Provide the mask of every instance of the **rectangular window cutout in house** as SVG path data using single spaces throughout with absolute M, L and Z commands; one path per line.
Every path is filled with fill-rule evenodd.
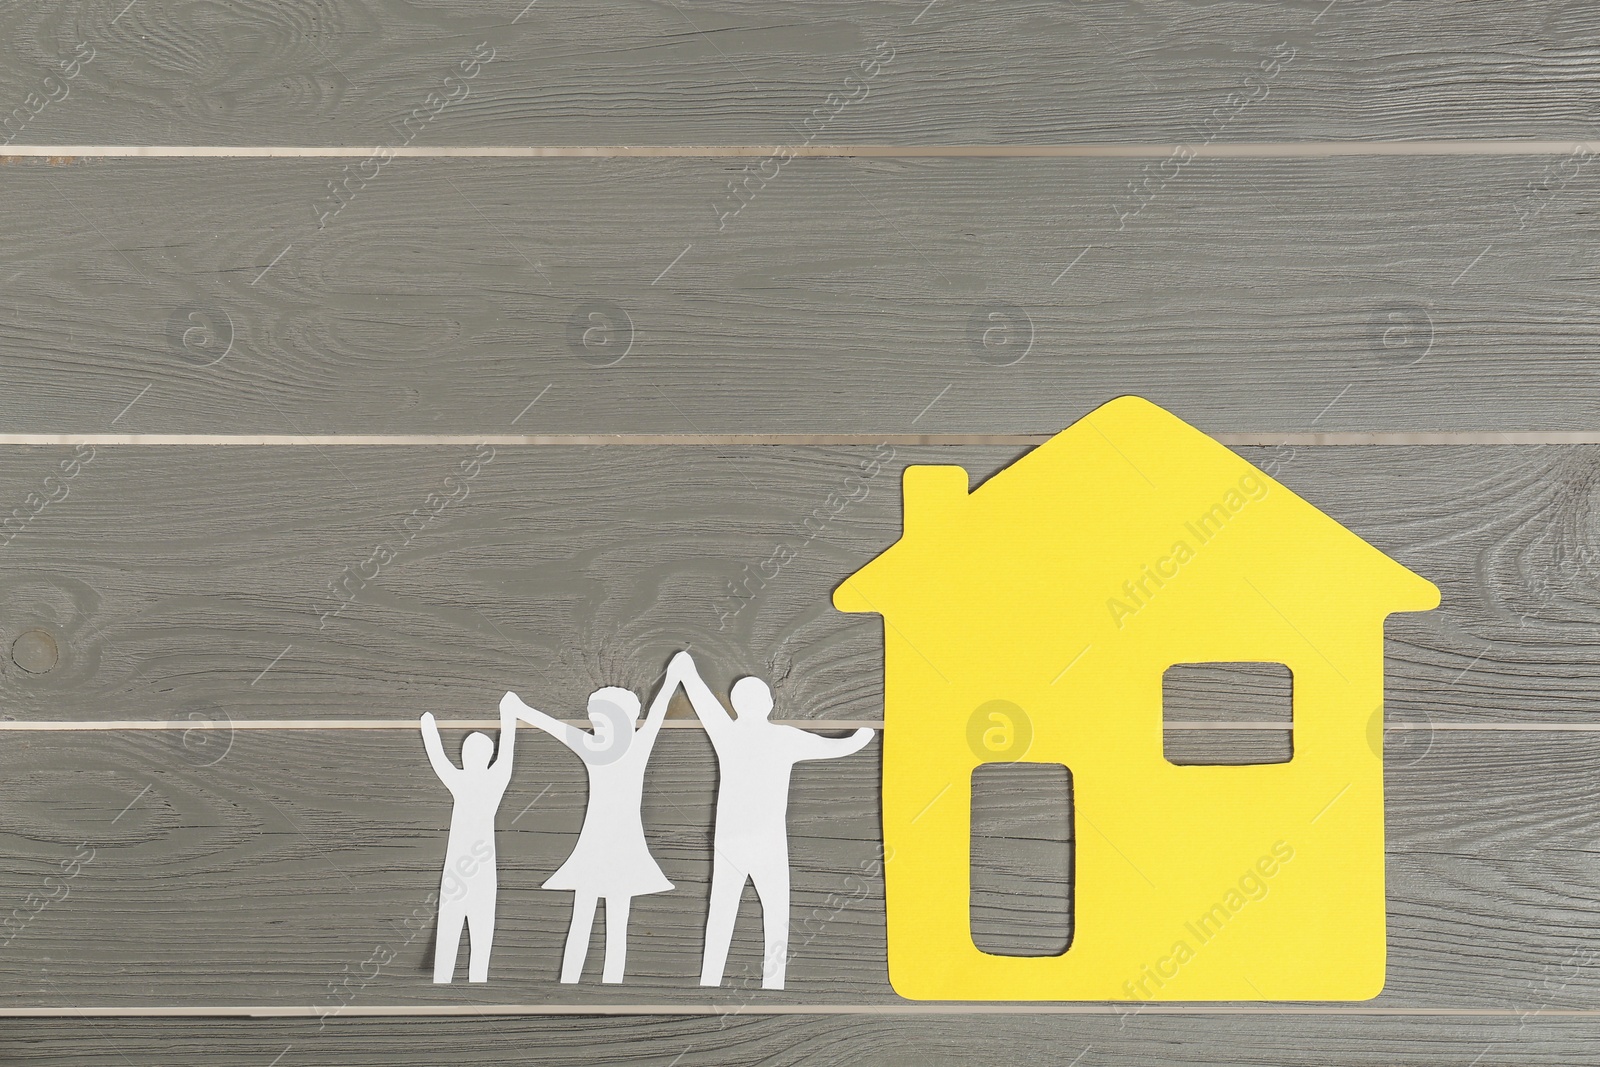
M 987 763 L 972 772 L 970 925 L 975 947 L 992 955 L 1039 957 L 1062 955 L 1069 947 L 1073 936 L 1074 815 L 1071 772 L 1061 764 Z
M 1163 677 L 1163 744 L 1165 759 L 1176 765 L 1252 765 L 1290 762 L 1293 752 L 1293 684 L 1291 672 L 1284 664 L 1260 662 L 1181 663 L 1168 668 Z

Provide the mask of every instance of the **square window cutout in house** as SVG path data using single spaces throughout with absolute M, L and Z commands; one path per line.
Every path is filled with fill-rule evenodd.
M 1242 765 L 1290 762 L 1293 752 L 1293 684 L 1291 672 L 1284 664 L 1260 662 L 1181 663 L 1168 668 L 1163 677 L 1163 744 L 1165 759 L 1176 765 Z M 1212 724 L 1225 724 L 1227 728 L 1215 728 Z
M 1042 957 L 1062 955 L 1070 946 L 1073 932 L 1074 815 L 1071 774 L 1060 764 L 990 763 L 975 767 L 972 776 L 969 922 L 974 943 L 979 950 L 993 955 Z

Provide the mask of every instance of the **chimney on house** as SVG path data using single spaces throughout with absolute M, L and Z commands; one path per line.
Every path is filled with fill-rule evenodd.
M 926 532 L 933 532 L 950 522 L 955 509 L 967 499 L 969 491 L 969 474 L 963 467 L 952 465 L 913 465 L 906 468 L 903 475 L 903 539 L 913 543 Z

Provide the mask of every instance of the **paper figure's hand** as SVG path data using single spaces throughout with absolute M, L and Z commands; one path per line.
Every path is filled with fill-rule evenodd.
M 419 722 L 422 727 L 426 728 L 431 727 L 435 727 L 435 718 L 432 712 L 424 712 L 420 717 Z
M 502 715 L 509 714 L 515 715 L 526 706 L 515 693 L 508 691 L 501 699 L 499 706 Z
M 853 754 L 864 748 L 875 737 L 875 731 L 869 728 L 859 728 L 850 735 L 842 738 L 830 738 L 791 728 L 790 741 L 796 759 L 806 760 L 839 758 Z
M 844 754 L 852 754 L 866 747 L 872 740 L 875 735 L 875 730 L 868 728 L 859 728 L 849 737 L 844 740 Z
M 682 650 L 674 654 L 668 666 L 668 678 L 675 680 L 684 678 L 698 673 L 693 659 L 688 650 Z

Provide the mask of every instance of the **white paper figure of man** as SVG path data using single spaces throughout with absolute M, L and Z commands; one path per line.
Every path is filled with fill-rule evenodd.
M 682 682 L 717 754 L 719 768 L 712 881 L 700 985 L 720 986 L 745 881 L 752 881 L 761 903 L 764 935 L 763 989 L 784 989 L 788 946 L 790 890 L 786 813 L 793 765 L 801 761 L 843 757 L 857 752 L 870 742 L 875 731 L 863 728 L 845 738 L 831 739 L 768 720 L 774 703 L 770 688 L 757 677 L 740 678 L 729 693 L 737 718 L 731 718 L 701 678 L 686 650 L 678 654 L 686 663 Z
M 641 724 L 639 696 L 620 687 L 603 687 L 590 695 L 587 712 L 594 729 L 592 733 L 569 725 L 525 704 L 515 693 L 507 692 L 500 703 L 502 715 L 518 715 L 528 724 L 548 732 L 582 759 L 587 771 L 589 793 L 584 821 L 572 855 L 543 885 L 544 889 L 573 890 L 574 904 L 559 981 L 568 984 L 579 982 L 587 954 L 597 903 L 603 898 L 606 934 L 602 982 L 621 983 L 625 974 L 629 915 L 632 897 L 669 891 L 674 888 L 651 855 L 642 827 L 642 796 L 646 767 L 684 666 L 675 657 Z
M 462 746 L 463 767 L 457 768 L 445 753 L 433 714 L 424 712 L 420 720 L 425 749 L 436 773 L 455 799 L 439 893 L 439 914 L 433 981 L 440 984 L 452 982 L 463 924 L 467 926 L 469 937 L 469 982 L 487 982 L 494 932 L 497 886 L 495 817 L 512 772 L 516 716 L 502 711 L 498 756 L 493 741 L 481 731 L 469 734 Z

